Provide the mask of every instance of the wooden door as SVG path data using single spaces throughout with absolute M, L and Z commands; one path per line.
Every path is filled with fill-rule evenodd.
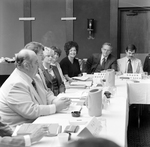
M 144 54 L 145 57 L 145 54 L 150 53 L 150 9 L 148 8 L 128 8 L 126 9 L 120 9 L 119 12 L 119 24 L 118 45 L 118 49 L 120 53 L 120 54 L 124 54 L 125 49 L 128 44 L 134 44 L 137 48 L 137 53 L 140 54 Z

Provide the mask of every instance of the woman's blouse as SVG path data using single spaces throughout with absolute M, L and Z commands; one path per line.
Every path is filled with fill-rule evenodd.
M 71 63 L 69 59 L 67 58 L 69 57 L 66 57 L 62 59 L 60 63 L 60 66 L 64 75 L 68 75 L 70 77 L 79 76 L 77 75 L 81 74 L 79 62 L 75 57 L 73 63 Z

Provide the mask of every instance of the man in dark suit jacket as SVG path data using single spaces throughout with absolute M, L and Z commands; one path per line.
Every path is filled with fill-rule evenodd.
M 111 69 L 117 70 L 117 62 L 115 57 L 111 54 L 112 50 L 112 47 L 110 43 L 105 43 L 102 45 L 101 52 L 103 53 L 95 53 L 90 57 L 87 59 L 86 66 L 86 72 L 89 74 L 91 74 L 95 72 L 100 72 L 104 70 Z
M 30 135 L 21 136 L 17 136 L 11 137 L 11 136 L 13 132 L 11 128 L 6 124 L 3 123 L 1 119 L 1 116 L 0 118 L 0 147 L 17 147 L 32 146 L 30 145 L 34 142 L 40 141 L 38 140 L 42 139 L 43 136 L 46 135 L 47 132 L 46 131 L 44 128 L 40 128 L 40 129 L 34 132 Z
M 143 69 L 144 72 L 148 72 L 148 75 L 150 75 L 150 54 L 148 54 L 145 59 Z

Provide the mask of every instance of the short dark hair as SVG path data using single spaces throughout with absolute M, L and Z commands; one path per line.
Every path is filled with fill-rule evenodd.
M 131 50 L 129 51 L 134 51 L 135 49 L 135 53 L 137 49 L 135 45 L 131 44 L 129 44 L 126 48 L 125 50 L 127 51 Z
M 29 49 L 33 51 L 37 54 L 41 51 L 39 50 L 44 50 L 44 45 L 40 44 L 42 43 L 36 42 L 31 42 L 27 44 L 26 44 L 24 48 L 27 49 Z
M 53 46 L 49 47 L 53 50 L 55 51 L 53 52 L 56 52 L 59 56 L 60 58 L 61 54 L 61 51 L 62 53 L 61 49 L 55 46 Z
M 70 41 L 66 43 L 65 42 L 64 49 L 65 50 L 67 57 L 69 53 L 69 50 L 73 47 L 75 47 L 78 54 L 79 47 L 77 43 L 73 41 Z

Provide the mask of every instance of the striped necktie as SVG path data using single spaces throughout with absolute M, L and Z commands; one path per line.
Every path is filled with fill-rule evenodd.
M 103 57 L 101 66 L 102 68 L 100 69 L 104 70 L 105 69 L 105 65 L 106 59 L 104 58 Z

